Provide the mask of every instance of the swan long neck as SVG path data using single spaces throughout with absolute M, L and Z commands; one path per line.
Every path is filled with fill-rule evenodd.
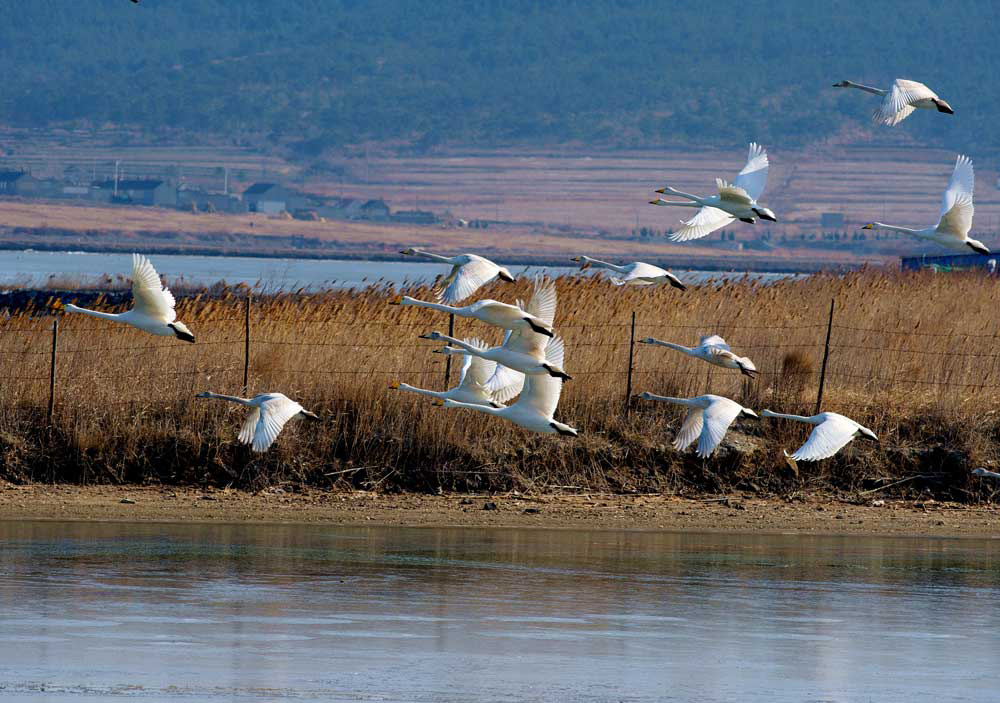
M 78 307 L 72 304 L 66 304 L 64 309 L 68 312 L 79 313 L 97 318 L 116 321 L 120 316 L 120 314 L 102 312 Z
M 922 230 L 885 224 L 877 222 L 873 223 L 875 229 L 879 229 L 899 232 L 907 234 L 920 236 L 925 234 Z
M 668 348 L 690 355 L 694 355 L 696 351 L 692 348 L 674 343 L 658 340 L 654 340 L 653 344 Z
M 760 412 L 762 417 L 779 418 L 787 419 L 812 424 L 819 424 L 814 415 L 810 417 L 791 414 L 778 413 L 768 410 L 764 410 Z
M 682 197 L 695 202 L 691 204 L 681 203 L 673 203 L 669 201 L 665 201 L 669 204 L 685 206 L 700 207 L 699 203 L 703 199 L 698 196 L 684 192 L 672 188 L 668 191 L 668 194 Z
M 498 415 L 507 408 L 494 408 L 490 406 L 462 402 L 449 399 L 445 401 L 445 407 L 451 407 L 466 408 L 493 415 Z
M 848 81 L 845 81 L 845 87 L 850 87 L 881 96 L 885 96 L 889 91 Z
M 438 341 L 444 341 L 459 348 L 465 352 L 475 355 L 480 354 L 482 350 L 472 346 L 461 340 L 445 335 L 439 335 Z M 457 353 L 453 350 L 452 352 L 443 352 L 446 353 Z
M 206 392 L 201 397 L 211 398 L 224 400 L 244 405 L 253 405 L 252 400 L 234 396 L 219 394 L 212 392 Z
M 595 259 L 585 256 L 581 257 L 593 266 L 599 268 L 609 269 L 621 273 L 626 273 L 625 268 L 611 263 Z
M 679 405 L 690 406 L 695 406 L 695 404 L 692 400 L 683 398 L 672 397 L 656 395 L 657 394 L 648 393 L 647 398 L 658 401 L 671 403 Z
M 403 383 L 399 383 L 399 390 L 403 390 L 415 393 L 429 396 L 437 398 L 442 398 L 446 397 L 446 393 L 416 387 Z
M 425 251 L 420 249 L 411 248 L 415 255 L 443 262 L 444 263 L 452 263 L 449 257 Z
M 443 304 L 418 300 L 405 295 L 401 300 L 400 305 L 408 305 L 424 307 L 433 309 L 458 315 L 463 315 L 463 309 Z
M 656 201 L 656 205 L 665 206 L 687 207 L 698 208 L 702 207 L 699 202 L 671 201 L 661 198 Z M 677 193 L 692 200 L 698 200 L 696 196 Z

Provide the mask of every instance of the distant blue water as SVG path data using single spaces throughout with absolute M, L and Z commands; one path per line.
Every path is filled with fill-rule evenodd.
M 351 288 L 365 287 L 378 282 L 394 284 L 432 282 L 436 276 L 447 273 L 447 267 L 439 264 L 414 261 L 317 260 L 307 259 L 170 255 L 152 255 L 151 260 L 158 271 L 170 284 L 176 281 L 209 285 L 222 281 L 232 285 L 245 284 L 264 290 Z M 94 280 L 105 275 L 128 276 L 131 271 L 131 254 L 28 251 L 0 251 L 0 284 L 34 287 L 44 286 L 50 278 Z M 556 276 L 578 272 L 576 267 L 540 267 L 510 266 L 515 276 L 545 273 Z M 696 283 L 711 279 L 740 277 L 745 274 L 676 270 L 684 282 Z M 749 275 L 765 280 L 777 280 L 794 274 L 756 273 Z

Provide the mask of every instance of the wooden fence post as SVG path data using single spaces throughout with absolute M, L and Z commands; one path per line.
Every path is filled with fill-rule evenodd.
M 631 403 L 633 371 L 634 348 L 635 338 L 636 314 L 634 309 L 631 314 L 631 323 L 629 349 L 628 359 L 626 388 L 625 401 L 625 410 L 628 411 Z
M 828 325 L 825 341 L 824 350 L 820 373 L 819 385 L 815 409 L 816 415 L 820 412 L 823 396 L 827 365 L 830 349 L 830 344 L 834 312 L 835 299 L 831 299 L 829 314 Z
M 447 353 L 446 358 L 444 385 L 445 390 L 449 389 L 450 381 L 450 376 L 452 360 L 452 355 Z M 454 314 L 449 314 L 448 337 L 454 337 Z
M 49 393 L 47 416 L 47 424 L 51 428 L 54 406 L 55 379 L 57 352 L 59 319 L 53 320 L 52 335 L 52 340 L 50 364 Z
M 244 395 L 248 393 L 248 379 L 250 352 L 250 343 L 251 328 L 250 317 L 252 294 L 248 294 L 245 300 L 245 349 L 242 391 Z

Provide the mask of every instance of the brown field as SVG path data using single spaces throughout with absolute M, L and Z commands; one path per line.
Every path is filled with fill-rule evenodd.
M 416 157 L 372 155 L 368 158 L 332 159 L 326 175 L 308 175 L 299 164 L 260 155 L 260 168 L 254 171 L 252 151 L 225 147 L 131 147 L 120 155 L 154 166 L 210 169 L 212 163 L 229 166 L 234 191 L 261 179 L 289 181 L 309 193 L 385 198 L 394 209 L 422 208 L 457 218 L 501 221 L 485 230 L 440 226 L 424 227 L 390 223 L 306 222 L 251 215 L 194 214 L 150 208 L 76 206 L 12 201 L 0 202 L 0 243 L 9 246 L 73 246 L 141 248 L 145 251 L 249 251 L 264 254 L 323 256 L 392 256 L 402 246 L 415 244 L 453 250 L 472 250 L 517 261 L 552 260 L 581 253 L 622 258 L 646 258 L 680 267 L 765 268 L 769 265 L 807 270 L 823 266 L 885 263 L 904 253 L 948 253 L 943 249 L 898 235 L 869 236 L 864 243 L 796 242 L 771 249 L 736 250 L 716 237 L 675 245 L 660 237 L 645 242 L 628 238 L 637 227 L 661 231 L 673 226 L 689 211 L 648 205 L 654 189 L 666 183 L 696 193 L 708 192 L 717 177 L 732 178 L 744 162 L 745 145 L 723 150 L 619 152 L 565 148 L 545 151 L 515 150 L 478 152 L 454 150 Z M 955 154 L 944 150 L 862 145 L 829 145 L 789 151 L 771 148 L 771 172 L 764 200 L 779 214 L 780 223 L 733 226 L 736 242 L 750 243 L 766 230 L 775 238 L 816 232 L 821 212 L 845 213 L 850 233 L 871 219 L 919 227 L 936 222 L 941 195 L 954 165 Z M 983 159 L 977 167 L 975 236 L 996 247 L 1000 208 L 996 169 Z M 27 164 L 82 160 L 88 149 L 44 143 L 18 150 Z M 113 158 L 115 146 L 92 146 L 94 158 Z M 291 240 L 300 237 L 313 242 L 305 248 Z
M 667 183 L 696 195 L 711 192 L 716 176 L 731 180 L 745 163 L 747 145 L 736 145 L 730 150 L 703 150 L 620 152 L 555 150 L 539 153 L 525 151 L 452 153 L 439 156 L 369 158 L 369 185 L 364 185 L 365 167 L 363 159 L 337 162 L 354 175 L 349 194 L 384 198 L 400 206 L 450 210 L 460 217 L 540 222 L 623 231 L 643 226 L 661 230 L 671 226 L 688 211 L 647 205 L 655 189 Z M 874 220 L 921 227 L 936 223 L 941 197 L 954 165 L 956 153 L 938 149 L 858 146 L 820 146 L 787 152 L 766 144 L 769 149 L 770 175 L 764 199 L 779 215 L 778 225 L 762 223 L 741 230 L 770 227 L 775 231 L 815 231 L 821 212 L 842 212 L 855 227 Z M 1000 193 L 996 188 L 997 172 L 990 161 L 976 162 L 976 231 L 993 233 L 1000 224 Z M 340 186 L 316 180 L 308 188 L 336 195 Z
M 592 279 L 560 279 L 556 328 L 566 338 L 568 381 L 556 418 L 582 430 L 578 439 L 534 435 L 472 411 L 442 409 L 419 397 L 388 389 L 394 379 L 434 389 L 443 388 L 444 360 L 418 333 L 448 329 L 445 316 L 425 309 L 389 306 L 383 290 L 255 299 L 251 312 L 249 392 L 281 390 L 322 415 L 320 425 L 290 425 L 267 455 L 254 456 L 234 442 L 243 410 L 228 404 L 193 399 L 198 390 L 240 393 L 244 360 L 244 302 L 239 297 L 182 299 L 178 313 L 199 338 L 193 346 L 77 315 L 60 318 L 52 426 L 47 426 L 52 319 L 27 311 L 0 319 L 0 361 L 5 400 L 0 410 L 0 463 L 4 479 L 126 483 L 156 482 L 257 487 L 278 482 L 384 490 L 555 490 L 567 486 L 622 493 L 655 491 L 681 494 L 738 489 L 762 495 L 833 492 L 869 500 L 873 495 L 932 496 L 973 502 L 992 497 L 995 488 L 969 476 L 970 467 L 996 464 L 1000 426 L 996 396 L 1000 339 L 983 321 L 993 320 L 1000 282 L 974 274 L 910 275 L 863 272 L 840 277 L 820 276 L 763 286 L 747 282 L 698 286 L 684 293 L 667 288 L 623 290 Z M 804 442 L 809 427 L 785 421 L 740 421 L 715 457 L 705 462 L 669 446 L 681 416 L 677 408 L 637 401 L 625 404 L 631 313 L 637 312 L 636 339 L 649 336 L 692 345 L 702 333 L 720 333 L 763 372 L 756 382 L 662 348 L 635 347 L 633 395 L 645 390 L 667 395 L 722 394 L 755 408 L 810 414 L 815 400 L 830 300 L 837 300 L 823 408 L 847 414 L 880 434 L 881 445 L 856 441 L 834 458 L 793 472 L 780 453 Z M 456 334 L 500 341 L 500 332 L 458 318 Z M 529 293 L 527 282 L 484 289 L 483 296 L 510 300 Z

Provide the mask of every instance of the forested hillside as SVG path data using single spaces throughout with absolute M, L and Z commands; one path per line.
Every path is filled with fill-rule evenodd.
M 992 0 L 944 4 L 933 0 L 913 0 L 907 3 L 833 0 L 778 3 L 755 0 L 693 4 L 658 1 L 448 2 L 417 3 L 400 0 L 298 0 L 294 1 L 144 0 L 138 6 L 124 0 L 43 0 L 0 5 L 0 59 L 4 86 L 0 94 L 0 123 L 16 126 L 127 124 L 153 130 L 165 126 L 229 134 L 266 132 L 296 143 L 304 155 L 371 139 L 423 147 L 437 144 L 582 143 L 628 146 L 744 142 L 752 138 L 771 144 L 802 143 L 825 137 L 864 138 L 877 97 L 830 87 L 843 78 L 886 87 L 894 77 L 913 77 L 935 88 L 957 111 L 954 117 L 919 112 L 889 136 L 920 139 L 954 148 L 995 149 L 1000 131 L 1000 93 L 993 84 L 1000 72 L 1000 13 Z

